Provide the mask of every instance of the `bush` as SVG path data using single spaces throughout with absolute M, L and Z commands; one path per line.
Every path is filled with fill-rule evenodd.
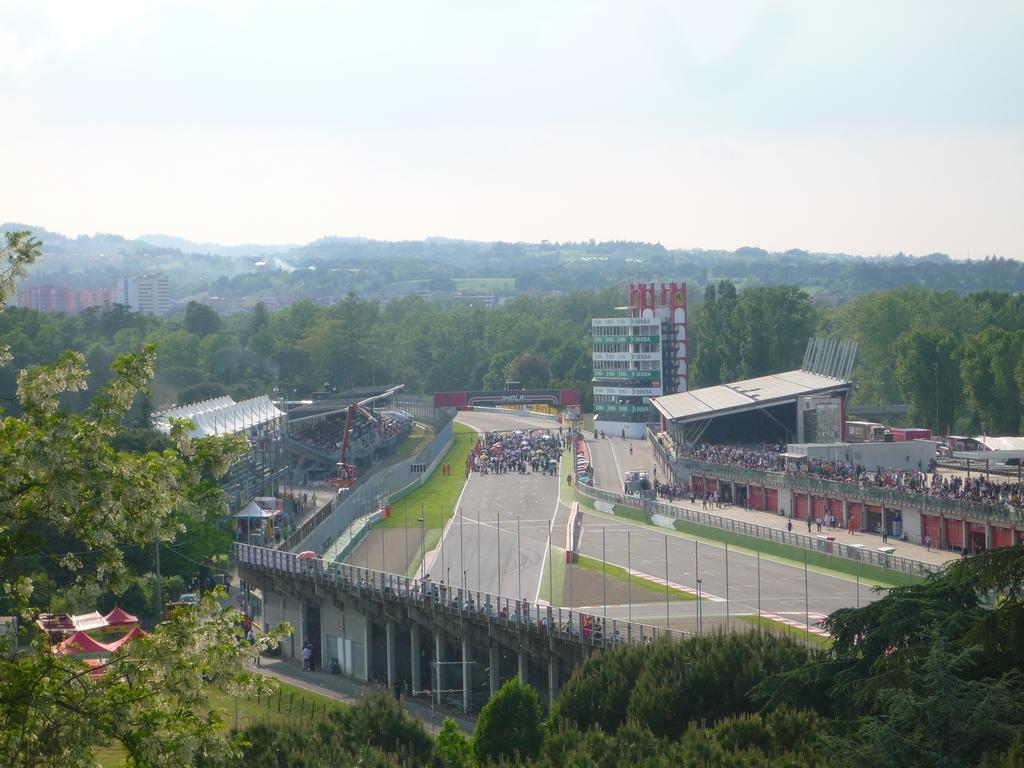
M 479 716 L 473 742 L 474 754 L 480 763 L 507 761 L 523 762 L 533 759 L 538 754 L 543 738 L 541 723 L 541 708 L 538 694 L 529 686 L 514 678 L 505 683 L 483 708 Z

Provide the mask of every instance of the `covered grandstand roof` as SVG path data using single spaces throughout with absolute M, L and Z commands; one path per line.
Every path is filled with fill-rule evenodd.
M 653 398 L 651 402 L 661 415 L 670 420 L 689 422 L 764 408 L 796 401 L 797 397 L 826 393 L 851 386 L 851 381 L 802 370 L 786 372 Z
M 170 432 L 170 418 L 189 418 L 197 425 L 189 434 L 194 437 L 233 434 L 275 420 L 285 415 L 267 395 L 238 402 L 227 396 L 220 397 L 159 412 L 153 416 L 154 427 L 165 434 Z

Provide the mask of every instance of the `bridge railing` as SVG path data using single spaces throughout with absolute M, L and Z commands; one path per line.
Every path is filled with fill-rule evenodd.
M 725 517 L 679 507 L 640 497 L 620 494 L 585 485 L 577 485 L 577 490 L 583 495 L 591 499 L 644 511 L 649 514 L 656 514 L 728 531 L 754 538 L 818 552 L 916 576 L 924 576 L 941 570 L 941 566 L 912 559 L 829 540 L 827 536 L 811 536 L 766 526 L 758 525 Z
M 664 637 L 679 639 L 694 636 L 691 632 L 608 618 L 596 613 L 530 603 L 513 598 L 421 580 L 408 576 L 313 558 L 301 558 L 294 553 L 237 543 L 234 550 L 237 563 L 259 571 L 334 585 L 386 601 L 400 603 L 460 618 L 473 618 L 521 629 L 538 635 L 591 647 L 615 647 L 623 644 L 642 645 Z

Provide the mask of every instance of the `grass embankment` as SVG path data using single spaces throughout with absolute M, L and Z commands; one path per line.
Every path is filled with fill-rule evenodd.
M 612 564 L 605 565 L 601 560 L 578 555 L 576 565 L 581 568 L 602 575 L 606 572 L 608 577 L 626 584 L 631 582 L 637 588 L 664 594 L 666 590 L 665 585 L 652 582 L 637 576 L 630 577 L 626 569 Z M 690 593 L 669 586 L 667 592 L 677 600 L 690 601 L 697 601 L 696 596 Z
M 808 566 L 816 571 L 852 578 L 858 577 L 867 584 L 887 587 L 911 585 L 920 583 L 922 579 L 917 576 L 862 563 L 854 560 L 745 535 L 684 520 L 674 520 L 674 529 L 690 538 L 713 543 L 727 544 L 732 548 L 749 553 L 758 552 L 774 560 L 802 567 L 806 556 Z M 616 504 L 612 507 L 614 516 L 649 525 L 654 525 L 644 511 Z M 580 494 L 576 494 L 580 503 L 599 514 L 605 514 L 595 509 L 594 501 Z
M 426 531 L 425 548 L 427 552 L 437 546 L 444 526 L 453 514 L 455 506 L 466 482 L 465 469 L 465 458 L 476 442 L 477 433 L 467 426 L 455 421 L 452 445 L 428 478 L 418 487 L 405 494 L 392 497 L 392 510 L 391 517 L 378 523 L 374 528 L 406 528 L 419 530 L 420 525 L 419 518 L 423 518 L 423 527 Z M 408 575 L 414 575 L 424 555 L 423 549 L 419 547 L 407 571 Z M 446 462 L 452 466 L 451 474 L 445 477 L 441 468 Z
M 409 434 L 396 450 L 393 456 L 387 458 L 384 466 L 391 466 L 410 458 L 425 448 L 435 436 L 433 430 L 420 424 L 414 424 Z
M 776 634 L 786 635 L 798 640 L 804 640 L 825 648 L 831 647 L 832 639 L 805 631 L 806 629 L 779 622 L 762 616 L 752 615 L 742 615 L 734 617 L 739 620 L 748 623 Z
M 260 723 L 289 723 L 297 725 L 310 722 L 312 718 L 321 718 L 331 711 L 347 706 L 335 700 L 280 681 L 278 691 L 269 697 L 233 697 L 213 687 L 209 692 L 211 708 L 221 710 L 225 728 L 229 731 L 236 728 L 243 730 L 249 726 Z M 124 764 L 127 754 L 120 745 L 111 745 L 96 748 L 97 763 L 105 768 L 121 768 Z

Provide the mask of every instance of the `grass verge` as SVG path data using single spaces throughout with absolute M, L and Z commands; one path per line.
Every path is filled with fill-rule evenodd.
M 391 518 L 378 522 L 375 528 L 408 528 L 416 531 L 417 549 L 405 573 L 411 577 L 416 575 L 424 556 L 438 545 L 444 527 L 453 514 L 457 502 L 466 484 L 465 459 L 477 440 L 477 434 L 472 428 L 454 421 L 452 444 L 432 473 L 423 484 L 392 503 Z M 421 516 L 423 520 L 425 546 L 419 546 L 420 540 L 419 529 Z M 453 471 L 446 477 L 440 468 L 446 463 L 450 464 Z
M 607 576 L 623 583 L 629 583 L 630 579 L 637 587 L 664 594 L 666 586 L 656 584 L 636 576 L 630 577 L 626 569 L 612 564 L 607 564 Z M 605 573 L 605 567 L 602 561 L 578 554 L 576 565 L 582 568 L 601 575 Z M 686 601 L 697 601 L 696 596 L 687 592 L 670 587 L 668 587 L 669 594 L 679 600 Z
M 763 616 L 751 615 L 741 615 L 734 618 L 767 630 L 773 633 L 790 636 L 798 640 L 808 641 L 812 644 L 825 648 L 831 647 L 832 639 L 809 633 L 804 629 L 773 620 Z
M 476 440 L 476 432 L 467 426 L 454 422 L 454 438 L 451 446 L 429 477 L 424 483 L 399 500 L 392 502 L 392 513 L 390 518 L 379 523 L 374 527 L 389 528 L 419 527 L 418 517 L 423 517 L 425 528 L 441 528 L 450 516 L 466 482 L 465 471 L 465 459 Z M 440 467 L 446 463 L 452 464 L 452 475 L 445 476 Z
M 806 553 L 808 566 L 816 571 L 852 578 L 859 577 L 865 584 L 885 587 L 904 586 L 921 583 L 922 579 L 919 577 L 812 550 L 806 550 L 796 547 L 683 520 L 675 520 L 673 524 L 676 531 L 701 541 L 727 544 L 731 547 L 749 553 L 758 552 L 775 560 L 802 567 Z M 653 526 L 648 515 L 644 511 L 616 504 L 612 507 L 614 516 Z M 577 492 L 580 503 L 599 514 L 605 514 L 594 508 L 594 501 Z

